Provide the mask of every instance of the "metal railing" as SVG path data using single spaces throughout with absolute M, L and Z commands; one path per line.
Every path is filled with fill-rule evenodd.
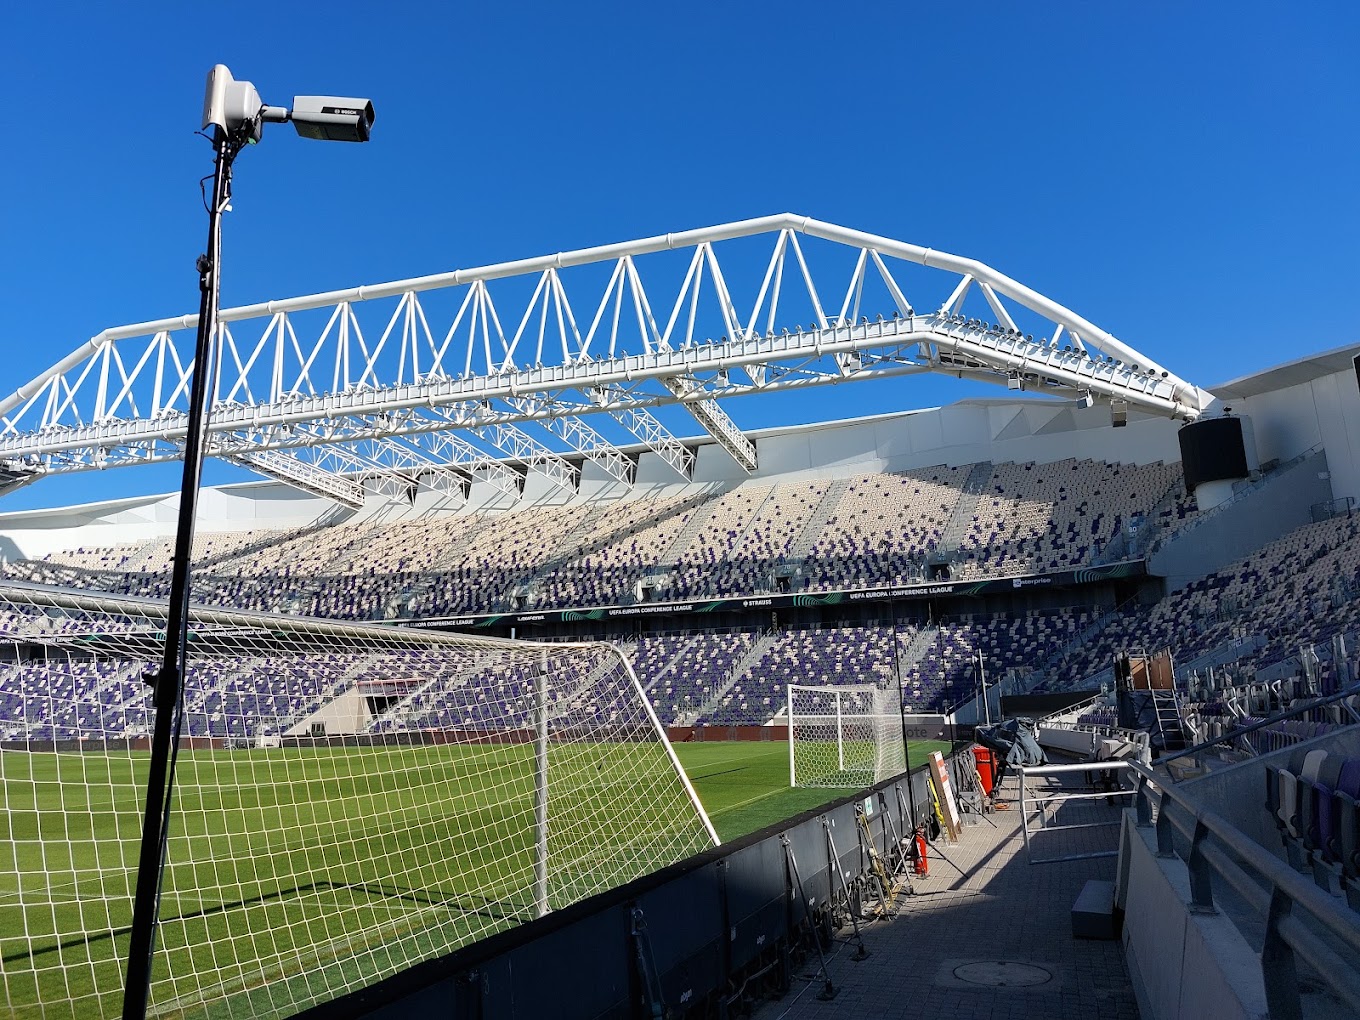
M 1222 745 L 1242 747 L 1239 743 L 1240 738 L 1260 730 L 1276 726 L 1281 722 L 1299 717 L 1308 712 L 1337 703 L 1342 703 L 1344 708 L 1356 722 L 1360 722 L 1360 718 L 1346 700 L 1360 694 L 1360 682 L 1333 694 L 1309 700 L 1273 714 L 1257 722 L 1240 726 L 1219 736 L 1202 741 L 1190 747 L 1162 755 L 1153 762 L 1154 766 L 1163 765 L 1179 759 L 1192 758 L 1199 765 L 1203 751 Z M 1254 756 L 1260 754 L 1248 743 Z
M 1155 827 L 1158 858 L 1179 859 L 1174 846 L 1176 832 L 1189 841 L 1190 849 L 1186 862 L 1192 899 L 1188 906 L 1190 913 L 1218 914 L 1214 896 L 1215 877 L 1227 883 L 1252 909 L 1266 918 L 1266 928 L 1260 966 L 1271 1020 L 1300 1020 L 1301 1008 L 1297 959 L 1302 959 L 1355 1014 L 1360 1016 L 1360 975 L 1353 961 L 1360 959 L 1360 915 L 1285 864 L 1220 815 L 1194 803 L 1179 788 L 1165 782 L 1147 765 L 1126 763 L 1137 779 L 1135 803 L 1138 827 Z M 1315 928 L 1323 929 L 1347 947 L 1346 957 L 1333 950 Z M 1152 792 L 1159 792 L 1154 823 Z
M 1029 864 L 1061 863 L 1118 856 L 1118 849 L 1085 852 L 1038 858 L 1033 857 L 1030 824 L 1030 803 L 1037 805 L 1040 832 L 1068 832 L 1078 829 L 1098 828 L 1123 824 L 1120 816 L 1110 821 L 1068 823 L 1061 825 L 1049 825 L 1048 812 L 1050 803 L 1060 805 L 1070 801 L 1084 801 L 1134 796 L 1136 791 L 1132 789 L 1092 792 L 1071 792 L 1059 787 L 1056 793 L 1045 790 L 1031 791 L 1028 784 L 1028 778 L 1100 771 L 1117 771 L 1129 768 L 1130 763 L 1122 759 L 1095 762 L 1037 766 L 1020 766 L 1016 768 L 1019 778 L 1019 798 L 1024 844 Z

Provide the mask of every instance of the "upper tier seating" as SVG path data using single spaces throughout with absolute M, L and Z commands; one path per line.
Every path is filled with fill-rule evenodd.
M 626 499 L 299 529 L 199 535 L 195 543 L 195 599 L 245 608 L 355 620 L 631 603 L 645 585 L 660 599 L 761 593 L 782 585 L 792 590 L 885 585 L 921 579 L 945 537 L 972 465 L 861 475 L 841 480 L 751 481 L 717 493 L 699 490 Z M 1183 506 L 1165 499 L 1176 466 L 1066 461 L 1051 465 L 1007 464 L 993 466 L 991 490 L 983 494 L 954 554 L 954 576 L 972 577 L 1069 568 L 1089 564 L 1127 524 L 1153 514 L 1178 515 Z M 166 539 L 99 549 L 83 549 L 5 565 L 9 577 L 164 598 L 172 542 Z
M 994 467 L 991 487 L 983 494 L 950 574 L 959 579 L 1071 569 L 1091 563 L 1132 519 L 1143 520 L 1174 486 L 1181 487 L 1179 465 L 1154 464 L 1145 466 L 1119 465 L 1071 459 L 1051 464 L 1001 464 Z

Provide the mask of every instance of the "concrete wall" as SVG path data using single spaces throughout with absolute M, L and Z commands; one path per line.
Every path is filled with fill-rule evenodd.
M 1360 392 L 1354 371 L 1349 368 L 1307 381 L 1230 401 L 1234 411 L 1249 414 L 1255 425 L 1257 450 L 1263 462 L 1274 459 L 1287 460 L 1320 443 L 1327 450 L 1331 488 L 1336 497 L 1349 496 L 1360 497 Z
M 1187 867 L 1182 860 L 1157 858 L 1155 829 L 1136 827 L 1133 809 L 1125 811 L 1121 836 L 1120 875 L 1117 902 L 1125 911 L 1122 936 L 1128 967 L 1143 1020 L 1265 1020 L 1268 1014 L 1259 959 L 1227 914 L 1203 915 L 1190 913 L 1187 906 L 1191 899 Z

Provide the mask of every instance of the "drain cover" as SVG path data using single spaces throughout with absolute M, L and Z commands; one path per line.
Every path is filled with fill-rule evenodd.
M 957 979 L 976 985 L 996 987 L 1021 987 L 1042 985 L 1052 980 L 1052 973 L 1043 967 L 1029 964 L 1003 961 L 983 961 L 964 964 L 955 968 L 952 973 Z

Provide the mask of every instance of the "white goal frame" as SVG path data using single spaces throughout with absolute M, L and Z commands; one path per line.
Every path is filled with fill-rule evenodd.
M 839 788 L 847 785 L 845 778 L 856 779 L 848 785 L 859 785 L 854 773 L 863 772 L 864 786 L 906 771 L 906 757 L 899 695 L 894 689 L 868 685 L 810 685 L 788 684 L 786 691 L 786 709 L 788 724 L 789 766 L 790 786 Z M 814 721 L 826 726 L 836 745 L 834 769 L 821 776 L 798 776 L 798 726 Z M 852 760 L 847 767 L 847 736 L 858 743 L 869 737 L 873 742 L 873 761 Z M 796 706 L 799 695 L 824 696 L 830 704 L 825 712 L 798 712 Z M 861 708 L 867 698 L 875 710 L 867 712 Z M 897 702 L 897 711 L 884 711 L 890 702 Z

